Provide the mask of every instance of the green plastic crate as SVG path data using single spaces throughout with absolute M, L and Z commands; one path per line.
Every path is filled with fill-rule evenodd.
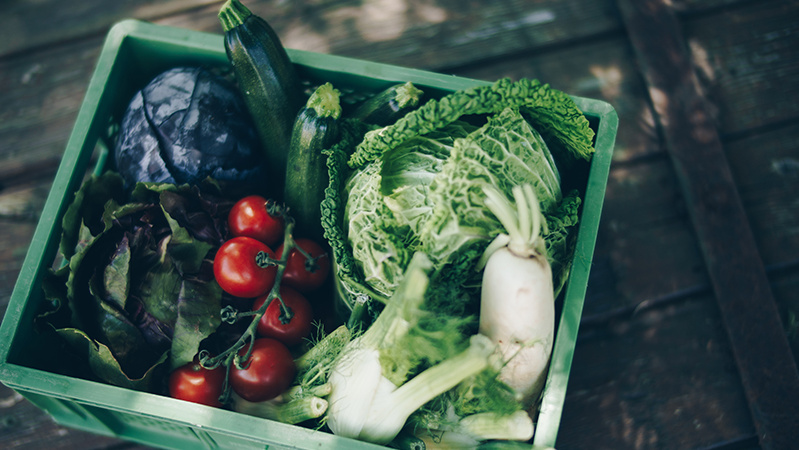
M 12 388 L 66 426 L 164 448 L 230 448 L 369 449 L 382 447 L 322 432 L 109 385 L 53 373 L 41 369 L 41 349 L 47 347 L 33 327 L 33 319 L 43 299 L 40 284 L 43 273 L 52 265 L 58 249 L 61 217 L 91 164 L 102 167 L 102 161 L 93 163 L 93 153 L 109 124 L 110 117 L 120 116 L 134 92 L 163 70 L 182 64 L 227 65 L 222 36 L 128 20 L 114 26 L 107 37 L 19 276 L 0 330 L 0 381 Z M 618 122 L 617 115 L 610 105 L 602 101 L 574 97 L 596 132 L 596 152 L 587 175 L 585 196 L 574 264 L 565 291 L 549 373 L 537 422 L 534 444 L 546 447 L 555 446 L 588 279 Z M 316 81 L 330 81 L 338 87 L 377 91 L 399 81 L 412 81 L 434 96 L 488 82 L 309 52 L 288 50 L 303 77 Z

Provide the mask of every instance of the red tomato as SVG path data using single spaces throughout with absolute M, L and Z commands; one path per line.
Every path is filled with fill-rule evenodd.
M 273 287 L 277 269 L 276 265 L 266 265 L 262 267 L 258 264 L 259 254 L 275 259 L 275 254 L 266 244 L 250 237 L 240 236 L 231 239 L 224 243 L 218 250 L 213 263 L 214 274 L 217 282 L 224 291 L 234 296 L 247 298 L 256 297 L 264 294 Z
M 234 364 L 230 369 L 229 382 L 234 392 L 244 399 L 253 402 L 259 402 L 269 400 L 281 394 L 290 387 L 296 373 L 296 367 L 291 354 L 284 344 L 274 339 L 268 338 L 259 338 L 254 341 L 252 352 L 249 359 L 243 364 L 244 369 L 237 369 Z M 239 355 L 244 355 L 249 347 L 245 345 L 240 351 Z
M 228 222 L 230 233 L 234 236 L 245 236 L 253 238 L 272 246 L 280 242 L 283 238 L 284 228 L 282 218 L 271 215 L 267 209 L 267 201 L 264 197 L 256 195 L 252 195 L 240 199 L 232 208 L 228 216 Z
M 280 294 L 283 301 L 293 314 L 288 323 L 284 323 L 280 320 L 282 309 L 280 301 L 275 298 L 271 300 L 257 326 L 257 332 L 260 336 L 274 338 L 291 347 L 298 344 L 311 333 L 312 328 L 313 312 L 311 305 L 305 297 L 294 289 L 281 285 Z M 252 310 L 257 311 L 269 297 L 269 294 L 256 298 L 253 304 Z
M 295 244 L 311 256 L 310 260 L 296 248 L 292 249 L 288 257 L 286 267 L 282 278 L 282 282 L 291 287 L 303 293 L 308 293 L 320 287 L 326 280 L 330 270 L 330 259 L 328 253 L 317 243 L 311 239 L 303 238 L 296 238 Z M 282 258 L 283 248 L 283 244 L 277 250 L 278 258 Z
M 215 369 L 211 370 L 204 368 L 195 360 L 176 369 L 171 373 L 168 382 L 169 393 L 171 397 L 196 403 L 217 407 L 223 406 L 219 399 L 223 392 L 225 376 L 225 368 L 220 366 Z

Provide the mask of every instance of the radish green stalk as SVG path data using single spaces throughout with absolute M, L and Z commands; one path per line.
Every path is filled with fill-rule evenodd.
M 542 218 L 537 197 L 529 185 L 512 188 L 515 206 L 502 194 L 491 186 L 484 187 L 486 205 L 503 225 L 508 234 L 500 234 L 488 247 L 480 261 L 480 266 L 485 265 L 481 288 L 480 331 L 497 343 L 504 362 L 498 378 L 514 390 L 524 405 L 529 405 L 535 401 L 544 383 L 554 336 L 554 292 L 551 269 L 545 253 L 545 246 L 541 233 L 546 223 Z

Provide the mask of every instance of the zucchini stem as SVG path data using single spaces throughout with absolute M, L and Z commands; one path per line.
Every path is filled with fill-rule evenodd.
M 414 106 L 419 103 L 423 95 L 423 91 L 414 86 L 411 82 L 406 82 L 406 83 L 396 88 L 394 100 L 399 108 L 404 108 L 409 105 Z
M 252 15 L 251 11 L 238 0 L 228 0 L 220 9 L 218 16 L 223 28 L 224 32 L 228 32 L 238 26 L 242 25 L 246 19 Z
M 316 89 L 311 95 L 306 103 L 306 107 L 313 109 L 318 117 L 331 117 L 336 120 L 341 116 L 340 91 L 334 88 L 329 81 Z

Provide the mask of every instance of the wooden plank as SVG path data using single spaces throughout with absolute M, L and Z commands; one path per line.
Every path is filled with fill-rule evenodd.
M 609 28 L 619 29 L 620 25 L 609 0 L 588 5 L 576 1 L 540 1 L 533 5 L 523 1 L 493 2 L 472 2 L 465 7 L 461 1 L 449 0 L 435 4 L 417 3 L 341 1 L 319 3 L 312 8 L 297 2 L 247 2 L 250 8 L 270 22 L 288 47 L 353 56 L 417 67 L 432 67 L 464 60 L 474 60 L 476 55 L 488 57 L 574 39 L 582 36 L 605 32 Z M 216 16 L 218 3 L 179 15 L 173 15 L 158 22 L 196 29 L 221 32 Z M 585 26 L 575 27 L 576 22 Z
M 760 0 L 672 0 L 671 4 L 675 12 L 679 13 L 681 17 L 686 17 L 692 15 L 713 13 L 717 12 L 721 9 L 728 9 L 740 6 L 749 3 L 760 3 Z
M 416 68 L 450 71 L 450 68 L 519 53 L 528 53 L 539 48 L 584 39 L 622 28 L 610 0 L 587 3 L 579 0 L 559 1 L 555 0 L 486 2 L 451 0 L 442 0 L 435 2 L 400 2 L 385 0 L 366 2 L 349 0 L 323 3 L 312 8 L 295 2 L 248 2 L 252 11 L 264 18 L 272 25 L 287 47 L 359 58 Z M 219 30 L 214 6 L 157 21 L 159 23 L 211 31 Z
M 57 47 L 32 54 L 0 60 L 0 89 L 3 93 L 3 99 L 0 103 L 0 184 L 8 185 L 18 179 L 30 177 L 35 171 L 54 174 L 59 162 L 96 63 L 102 41 L 99 37 L 93 40 L 63 44 Z
M 475 55 L 485 58 L 605 32 L 609 28 L 620 29 L 620 23 L 610 0 L 589 3 L 579 0 L 567 0 L 483 2 L 452 0 L 429 2 L 399 2 L 388 0 L 365 2 L 355 0 L 314 2 L 313 6 L 302 2 L 277 2 L 260 0 L 244 2 L 252 11 L 268 20 L 287 46 L 329 53 L 363 57 L 373 60 L 426 68 L 475 60 Z M 132 17 L 207 31 L 222 32 L 216 15 L 222 2 L 206 0 L 197 1 L 177 0 L 166 2 L 127 0 L 113 3 L 91 0 L 74 5 L 53 0 L 45 0 L 33 4 L 22 2 L 0 5 L 0 28 L 10 31 L 7 39 L 0 42 L 0 55 L 17 54 L 54 42 L 104 34 L 111 24 L 123 18 Z
M 768 0 L 749 3 L 714 14 L 686 18 L 683 23 L 686 43 L 691 49 L 692 62 L 695 67 L 704 90 L 713 104 L 710 110 L 718 124 L 723 137 L 790 123 L 799 117 L 799 55 L 799 1 Z
M 575 353 L 557 445 L 557 449 L 664 449 L 701 448 L 714 444 L 753 436 L 754 432 L 722 321 L 712 295 L 690 296 L 679 302 L 642 311 L 634 315 L 591 326 L 582 326 Z
M 126 18 L 138 18 L 144 20 L 153 20 L 169 15 L 177 14 L 203 5 L 214 4 L 218 7 L 221 3 L 217 0 L 119 0 L 112 2 L 97 0 L 90 0 L 79 2 L 62 2 L 50 0 L 32 2 L 0 2 L 0 29 L 4 29 L 4 39 L 0 41 L 0 57 L 15 54 L 29 53 L 34 50 L 50 46 L 54 43 L 65 42 L 92 36 L 98 37 L 104 35 L 113 23 Z
M 660 160 L 628 167 L 615 167 L 610 174 L 592 271 L 583 314 L 590 316 L 636 305 L 708 282 L 701 255 L 689 219 L 684 211 L 677 181 L 668 161 Z
M 787 126 L 739 139 L 725 141 L 725 149 L 732 173 L 736 181 L 759 250 L 765 263 L 769 265 L 789 263 L 799 258 L 799 170 L 799 125 L 794 123 Z
M 799 439 L 799 375 L 777 312 L 772 293 L 717 133 L 700 92 L 676 18 L 667 3 L 653 0 L 639 1 L 619 0 L 618 4 L 649 88 L 649 92 L 685 195 L 739 370 L 759 439 L 763 448 L 787 448 Z
M 27 220 L 17 220 L 0 218 L 0 224 L 4 233 L 0 233 L 0 316 L 4 314 L 20 269 L 25 256 L 35 228 L 36 220 L 31 219 Z
M 795 358 L 799 358 L 799 298 L 796 294 L 799 290 L 799 265 L 794 265 L 791 269 L 783 271 L 777 271 L 772 277 L 772 283 L 775 295 L 778 300 L 789 342 Z

